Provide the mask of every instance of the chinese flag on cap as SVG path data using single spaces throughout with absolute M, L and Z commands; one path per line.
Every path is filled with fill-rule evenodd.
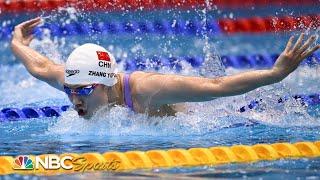
M 96 51 L 97 55 L 99 60 L 110 61 L 110 58 L 107 52 L 100 51 Z

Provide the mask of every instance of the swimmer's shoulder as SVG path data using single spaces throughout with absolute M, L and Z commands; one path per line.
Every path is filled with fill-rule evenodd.
M 131 73 L 130 76 L 130 85 L 132 84 L 133 86 L 138 83 L 140 84 L 142 83 L 149 78 L 155 75 L 158 75 L 158 73 L 147 72 L 139 71 L 135 71 Z
M 139 92 L 139 90 L 143 84 L 144 81 L 149 75 L 150 74 L 142 71 L 135 71 L 130 74 L 130 79 L 129 81 L 132 92 L 135 94 L 138 92 Z
M 143 78 L 159 74 L 160 73 L 147 72 L 139 71 L 135 71 L 130 74 L 130 79 L 133 78 L 133 79 L 138 78 Z
M 150 92 L 150 81 L 149 81 L 152 77 L 153 76 L 159 74 L 157 73 L 152 73 L 140 71 L 135 71 L 130 74 L 130 81 L 129 81 L 131 89 L 131 92 L 134 97 L 136 95 L 144 97 L 149 94 L 147 93 Z

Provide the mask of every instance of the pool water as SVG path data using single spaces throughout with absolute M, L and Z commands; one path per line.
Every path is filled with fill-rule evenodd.
M 304 65 L 280 83 L 260 88 L 244 95 L 220 98 L 210 102 L 196 103 L 188 103 L 191 114 L 178 113 L 176 117 L 149 117 L 143 114 L 136 114 L 124 107 L 116 107 L 107 112 L 99 111 L 93 119 L 87 120 L 78 117 L 77 113 L 71 109 L 63 113 L 61 117 L 31 119 L 19 121 L 0 122 L 0 155 L 7 155 L 14 156 L 22 154 L 41 154 L 75 152 L 75 153 L 138 150 L 144 151 L 154 149 L 205 147 L 241 144 L 250 145 L 260 143 L 311 141 L 320 140 L 320 105 L 305 106 L 292 98 L 282 104 L 276 103 L 279 97 L 301 94 L 310 94 L 319 93 L 320 75 L 320 65 L 310 66 Z M 167 56 L 205 55 L 204 48 L 208 43 L 210 51 L 218 55 L 263 53 L 268 54 L 281 52 L 290 34 L 294 34 L 299 32 L 290 33 L 244 34 L 228 36 L 221 35 L 211 36 L 206 40 L 205 35 L 199 36 L 175 36 L 153 35 L 121 36 L 113 35 L 93 35 L 89 37 L 76 36 L 62 37 L 44 37 L 35 40 L 30 44 L 33 48 L 37 49 L 57 62 L 63 63 L 74 47 L 86 42 L 96 42 L 104 46 L 118 58 L 159 55 Z M 219 166 L 207 166 L 188 168 L 158 169 L 125 173 L 95 173 L 79 175 L 73 175 L 74 179 L 90 177 L 103 178 L 109 177 L 118 178 L 149 178 L 153 177 L 174 178 L 180 177 L 189 178 L 211 177 L 220 178 L 276 178 L 320 177 L 320 158 L 308 159 L 268 161 L 246 164 L 234 164 Z M 41 107 L 49 105 L 60 106 L 70 104 L 64 94 L 30 76 L 23 66 L 11 54 L 9 40 L 2 40 L 1 46 L 0 77 L 0 109 L 8 107 Z M 62 17 L 94 20 L 96 13 L 79 13 L 69 14 L 63 11 L 49 16 L 46 21 L 55 21 Z M 159 67 L 158 71 L 164 73 L 173 73 L 189 75 L 199 75 L 201 68 L 195 69 L 188 64 L 182 63 L 182 70 L 178 72 L 164 67 Z M 263 107 L 240 113 L 239 108 L 248 104 L 252 99 L 263 99 Z M 168 11 L 170 12 L 157 12 L 163 17 L 182 17 L 187 18 L 196 14 L 203 16 L 202 12 L 195 12 L 185 13 Z M 239 70 L 221 67 L 215 70 L 223 74 L 234 74 L 248 69 Z M 141 14 L 133 14 L 125 13 L 120 16 L 125 19 L 138 18 Z M 317 10 L 312 9 L 293 9 L 311 13 Z M 119 17 L 115 14 L 100 16 L 106 18 Z M 209 12 L 204 16 L 215 17 L 215 12 Z M 245 16 L 245 12 L 238 12 L 235 16 Z M 150 18 L 155 18 L 157 13 L 149 14 Z M 120 70 L 124 71 L 124 66 L 120 62 Z M 66 178 L 65 174 L 54 178 Z M 19 175 L 10 175 L 9 177 L 22 177 Z M 268 12 L 274 13 L 275 9 L 269 9 Z M 155 71 L 152 67 L 145 71 Z M 285 13 L 292 10 L 286 8 Z M 308 33 L 320 33 L 312 31 Z M 209 72 L 206 76 L 212 76 Z M 8 16 L 7 21 L 12 17 Z

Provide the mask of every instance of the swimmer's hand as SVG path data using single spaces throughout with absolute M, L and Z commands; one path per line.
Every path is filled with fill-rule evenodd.
M 12 43 L 21 43 L 26 46 L 28 46 L 29 45 L 31 41 L 34 37 L 32 33 L 34 28 L 41 23 L 41 18 L 39 17 L 32 19 L 24 22 L 16 26 L 15 25 L 12 41 Z
M 276 61 L 272 69 L 272 73 L 279 81 L 285 78 L 286 77 L 297 68 L 302 61 L 313 53 L 320 48 L 320 45 L 317 45 L 310 49 L 311 44 L 315 42 L 316 38 L 315 34 L 307 39 L 303 45 L 303 39 L 305 35 L 306 34 L 302 33 L 292 48 L 294 38 L 295 37 L 291 36 L 287 44 L 285 49 L 280 55 Z
M 11 48 L 13 53 L 17 58 L 17 59 L 21 61 L 30 74 L 36 78 L 43 81 L 56 88 L 63 91 L 64 75 L 64 66 L 56 63 L 38 52 L 30 47 L 28 46 L 33 38 L 33 34 L 32 33 L 34 28 L 41 23 L 41 18 L 38 17 L 22 23 L 16 26 L 14 30 L 13 37 L 11 43 Z

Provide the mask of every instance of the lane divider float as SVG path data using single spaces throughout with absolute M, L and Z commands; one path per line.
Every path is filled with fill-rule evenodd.
M 154 55 L 149 57 L 136 57 L 131 59 L 127 58 L 127 59 L 116 58 L 117 63 L 121 64 L 124 70 L 130 72 L 138 70 L 142 70 L 151 69 L 158 70 L 162 68 L 169 68 L 178 72 L 182 70 L 184 62 L 188 63 L 194 68 L 198 68 L 202 66 L 205 60 L 203 56 L 168 57 L 158 56 Z M 222 55 L 220 58 L 223 65 L 227 68 L 231 67 L 237 69 L 246 69 L 251 68 L 253 69 L 268 68 L 272 67 L 274 63 L 279 56 L 278 52 L 273 54 L 264 54 L 242 55 Z M 314 53 L 304 60 L 301 64 L 304 65 L 312 66 L 320 64 L 320 53 Z M 216 56 L 212 58 L 217 58 Z
M 14 108 L 4 108 L 0 110 L 0 122 L 16 121 L 30 119 L 38 118 L 53 117 L 58 117 L 62 115 L 60 114 L 67 110 L 71 107 L 69 105 L 65 105 L 60 107 L 58 106 L 35 107 Z M 312 94 L 310 95 L 296 95 L 292 96 L 292 97 L 303 105 L 310 106 L 315 106 L 320 104 L 320 94 Z M 259 100 L 255 100 L 251 101 L 248 105 L 240 107 L 238 111 L 242 113 L 243 112 L 248 111 L 252 109 L 258 108 L 261 103 L 263 100 L 261 99 Z M 278 103 L 283 103 L 289 99 L 289 97 L 278 98 Z M 230 127 L 244 126 L 249 124 L 243 123 L 239 124 L 237 124 Z M 250 122 L 249 125 L 253 125 L 257 123 L 254 122 Z
M 252 163 L 262 161 L 271 161 L 283 159 L 312 158 L 316 158 L 320 157 L 320 141 L 311 142 L 306 141 L 293 143 L 281 142 L 272 144 L 238 145 L 234 145 L 230 147 L 226 146 L 219 146 L 206 148 L 198 147 L 187 149 L 182 149 L 178 148 L 165 150 L 159 149 L 144 151 L 135 150 L 124 152 L 111 151 L 102 154 L 94 152 L 80 153 L 51 154 L 33 155 L 22 155 L 14 157 L 10 156 L 0 156 L 0 175 L 16 174 L 29 175 L 33 174 L 38 175 L 52 175 L 100 171 L 113 171 L 117 172 L 130 171 L 141 169 L 149 170 L 156 168 L 192 167 L 197 166 L 215 166 L 233 163 Z M 55 161 L 52 166 L 48 165 L 50 159 Z M 44 165 L 38 165 L 39 157 Z
M 37 37 L 41 37 L 44 29 L 49 29 L 52 36 L 56 36 L 60 37 L 64 36 L 83 35 L 89 35 L 102 33 L 119 35 L 134 34 L 149 34 L 172 35 L 190 35 L 201 36 L 205 33 L 208 35 L 240 33 L 254 33 L 277 32 L 291 31 L 307 29 L 308 27 L 315 29 L 320 26 L 320 14 L 310 14 L 312 15 L 292 16 L 282 16 L 256 17 L 232 19 L 222 19 L 216 20 L 210 19 L 203 23 L 201 19 L 191 19 L 187 20 L 183 19 L 174 19 L 170 20 L 166 19 L 160 19 L 152 21 L 137 21 L 133 20 L 127 21 L 95 21 L 91 23 L 85 22 L 77 22 L 73 21 L 65 24 L 51 23 L 47 23 L 40 27 L 36 28 L 35 33 Z M 0 39 L 6 39 L 11 38 L 14 27 L 13 23 L 3 26 L 0 31 Z
M 136 10 L 145 10 L 168 9 L 186 9 L 203 8 L 207 6 L 205 0 L 176 0 L 172 1 L 160 0 L 142 0 L 138 1 L 130 0 L 119 0 L 115 1 L 103 0 L 84 0 L 80 1 L 70 0 L 67 1 L 63 0 L 14 0 L 10 1 L 0 1 L 0 7 L 1 11 L 8 13 L 19 13 L 32 12 L 47 11 L 51 11 L 59 8 L 60 7 L 73 7 L 79 10 L 86 11 L 113 11 Z M 243 1 L 239 0 L 228 0 L 230 1 L 218 0 L 212 1 L 210 0 L 209 3 L 211 7 L 215 6 L 218 8 L 232 8 L 236 9 L 243 8 L 259 7 L 272 6 L 281 6 L 279 7 L 288 6 L 316 6 L 320 4 L 319 1 L 309 0 L 300 1 L 298 0 L 250 0 Z
M 124 61 L 124 69 L 127 71 L 143 70 L 152 68 L 153 69 L 158 70 L 162 67 L 168 67 L 177 71 L 180 71 L 182 68 L 182 62 L 186 62 L 190 64 L 194 68 L 199 68 L 205 61 L 204 57 L 200 56 L 178 57 L 169 57 L 151 56 L 153 57 L 145 58 L 139 57 L 131 59 L 117 59 L 118 64 L 119 63 Z M 226 68 L 230 67 L 238 69 L 259 68 L 267 68 L 272 67 L 277 58 L 278 58 L 279 54 L 275 53 L 276 54 L 265 54 L 243 55 L 224 55 L 220 57 L 223 64 Z M 320 54 L 315 53 L 306 58 L 302 63 L 302 65 L 307 65 L 312 66 L 320 63 Z

